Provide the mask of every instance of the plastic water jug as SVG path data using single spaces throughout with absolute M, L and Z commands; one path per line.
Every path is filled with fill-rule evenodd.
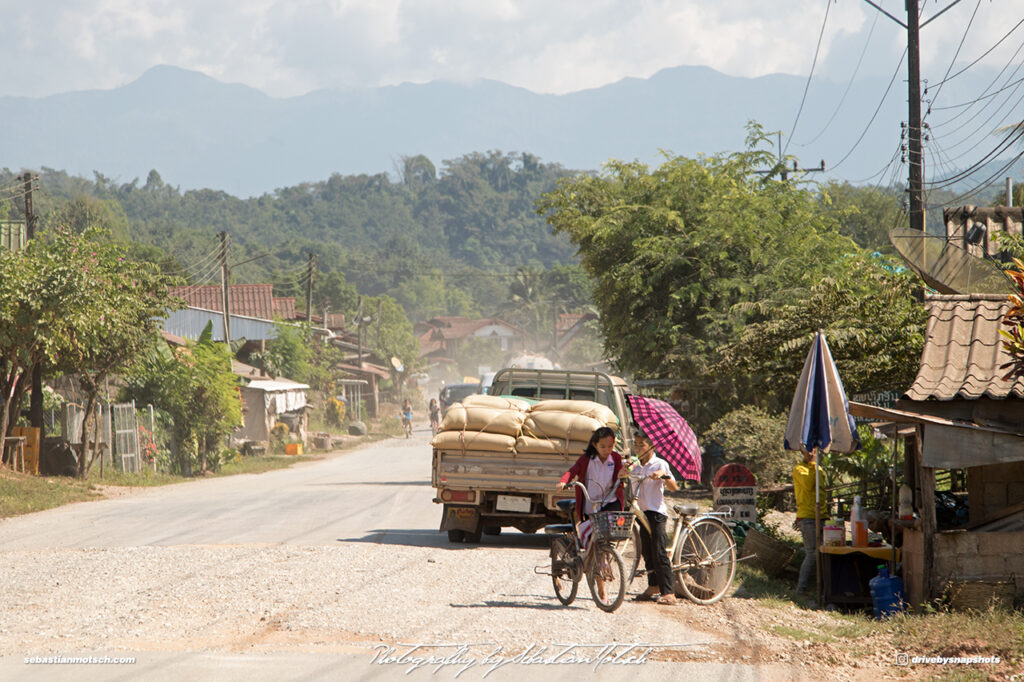
M 874 615 L 876 619 L 881 619 L 903 611 L 904 605 L 903 583 L 901 578 L 889 575 L 887 566 L 881 564 L 878 575 L 869 581 L 869 586 L 873 604 Z

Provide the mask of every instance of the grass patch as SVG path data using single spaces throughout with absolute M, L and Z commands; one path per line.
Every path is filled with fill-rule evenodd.
M 882 621 L 879 625 L 883 632 L 888 635 L 895 649 L 917 655 L 929 655 L 950 657 L 979 656 L 999 656 L 1003 662 L 1017 667 L 1024 666 L 1024 614 L 1020 611 L 1003 611 L 994 609 L 982 612 L 942 612 L 922 614 L 907 614 Z
M 0 475 L 0 518 L 10 517 L 40 511 L 70 503 L 94 499 L 100 496 L 89 483 L 66 477 L 40 477 L 14 472 L 2 471 Z
M 87 481 L 93 484 L 132 487 L 142 487 L 159 486 L 183 482 L 191 479 L 162 472 L 155 472 L 151 469 L 144 469 L 137 473 L 125 473 L 106 467 L 101 474 L 98 466 L 94 466 Z
M 303 455 L 265 455 L 254 457 L 238 457 L 230 460 L 223 465 L 219 471 L 210 475 L 215 476 L 226 476 L 242 474 L 256 474 L 288 467 L 296 463 L 314 460 L 318 457 Z
M 746 562 L 738 562 L 734 582 L 738 587 L 739 591 L 736 596 L 740 597 L 757 599 L 764 605 L 779 607 L 791 605 L 794 601 L 795 593 L 795 586 L 791 586 L 787 580 L 767 576 L 764 572 Z

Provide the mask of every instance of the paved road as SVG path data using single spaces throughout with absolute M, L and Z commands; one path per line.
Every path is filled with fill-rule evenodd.
M 435 674 L 424 668 L 405 676 L 409 662 L 372 665 L 373 647 L 381 642 L 466 641 L 516 642 L 507 655 L 520 651 L 524 641 L 551 642 L 582 641 L 651 641 L 651 636 L 635 634 L 647 617 L 657 626 L 654 641 L 701 645 L 707 636 L 690 632 L 677 616 L 630 603 L 611 616 L 599 613 L 583 596 L 570 611 L 556 604 L 545 578 L 533 575 L 531 567 L 546 561 L 544 536 L 507 533 L 476 548 L 450 545 L 437 528 L 441 508 L 431 502 L 429 431 L 419 428 L 412 439 L 392 439 L 265 474 L 228 477 L 136 491 L 115 499 L 77 504 L 0 522 L 0 569 L 16 576 L 0 583 L 0 614 L 25 614 L 32 622 L 20 628 L 0 627 L 0 679 L 206 680 L 357 679 L 453 679 L 459 667 L 448 667 Z M 78 601 L 77 589 L 49 604 L 53 592 L 40 589 L 35 580 L 61 585 L 64 570 L 90 575 L 80 600 L 100 603 L 111 592 L 129 603 L 97 607 L 94 625 L 78 630 L 60 622 L 60 599 Z M 761 679 L 770 670 L 726 663 L 667 662 L 664 657 L 642 664 L 643 679 L 676 679 L 683 674 L 709 679 Z M 635 679 L 637 666 L 529 666 L 516 663 L 500 668 L 485 679 L 557 679 L 585 674 L 603 680 Z M 48 654 L 137 657 L 135 665 L 28 665 L 23 657 Z M 160 619 L 172 619 L 177 609 L 183 622 L 199 620 L 196 639 L 163 639 Z M 134 628 L 132 644 L 104 648 L 94 633 L 98 628 Z M 128 561 L 149 567 L 156 578 L 132 578 L 122 596 L 112 570 L 123 570 Z M 192 606 L 220 589 L 239 591 L 241 597 L 193 615 Z M 219 649 L 210 609 L 223 609 L 225 626 L 234 628 Z M 351 562 L 344 574 L 316 582 L 320 566 L 337 567 L 340 560 Z M 481 662 L 458 679 L 483 679 L 482 648 L 467 654 Z M 372 583 L 383 556 L 402 567 Z M 393 580 L 391 594 L 407 594 L 397 603 L 372 598 L 389 592 L 379 582 Z M 237 585 L 248 577 L 240 562 L 252 562 L 259 569 L 243 592 Z M 375 641 L 364 641 L 367 620 L 380 622 L 368 632 L 384 633 Z M 167 561 L 196 562 L 185 577 Z M 263 617 L 244 606 L 273 601 Z M 332 587 L 357 598 L 321 594 Z M 19 580 L 27 596 L 18 603 Z M 25 562 L 39 562 L 39 570 L 25 568 Z
M 327 545 L 354 539 L 392 540 L 398 534 L 419 545 L 442 545 L 442 535 L 436 532 L 440 508 L 431 502 L 429 432 L 420 431 L 411 439 L 392 439 L 324 460 L 301 463 L 290 468 L 257 475 L 244 475 L 194 481 L 169 487 L 137 489 L 126 497 L 67 506 L 23 517 L 0 521 L 0 550 L 62 548 L 129 547 L 160 545 L 272 543 L 276 544 Z

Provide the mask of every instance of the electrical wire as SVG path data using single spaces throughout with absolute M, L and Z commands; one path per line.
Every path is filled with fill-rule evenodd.
M 804 106 L 814 72 L 826 26 L 832 0 L 826 0 L 826 10 L 816 47 L 811 67 L 800 104 L 790 134 L 787 138 L 787 142 L 783 150 L 782 156 L 784 157 L 794 134 Z
M 829 128 L 842 108 L 846 98 L 849 93 L 858 73 L 868 48 L 880 14 L 876 12 L 870 30 L 855 68 L 839 101 L 827 122 L 818 134 L 805 143 L 793 143 L 800 147 L 805 147 L 817 141 Z
M 1003 37 L 976 59 L 956 73 L 945 78 L 936 85 L 940 87 L 946 82 L 955 78 L 970 69 L 988 55 L 1014 32 L 1024 23 L 1024 19 L 1021 19 L 1018 23 L 1013 26 Z
M 959 203 L 964 199 L 974 195 L 990 186 L 995 180 L 1001 176 L 1020 159 L 1024 156 L 1024 149 L 994 173 L 983 181 L 971 189 L 941 204 L 927 205 L 926 208 L 934 208 Z
M 860 144 L 877 117 L 896 79 L 900 72 L 903 62 L 907 55 L 907 49 L 905 48 L 894 73 L 873 114 L 862 132 L 854 144 L 846 154 L 837 163 L 830 165 L 830 171 L 833 171 L 849 158 Z
M 979 169 L 985 165 L 998 154 L 1003 151 L 1010 148 L 1012 144 L 1024 138 L 1024 127 L 1020 127 L 1009 131 L 1006 137 L 996 147 L 989 151 L 986 155 L 966 169 L 959 172 L 955 175 L 938 181 L 923 183 L 933 189 L 939 189 L 954 184 L 972 175 L 974 171 Z
M 937 100 L 944 84 L 947 80 L 950 73 L 963 46 L 974 20 L 982 0 L 979 0 L 966 27 L 963 32 L 958 46 L 953 56 L 942 81 L 938 85 L 933 100 Z

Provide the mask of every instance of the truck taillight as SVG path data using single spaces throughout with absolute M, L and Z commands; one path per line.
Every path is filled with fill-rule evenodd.
M 475 502 L 476 496 L 475 491 L 456 491 L 445 489 L 443 489 L 440 496 L 443 502 Z

